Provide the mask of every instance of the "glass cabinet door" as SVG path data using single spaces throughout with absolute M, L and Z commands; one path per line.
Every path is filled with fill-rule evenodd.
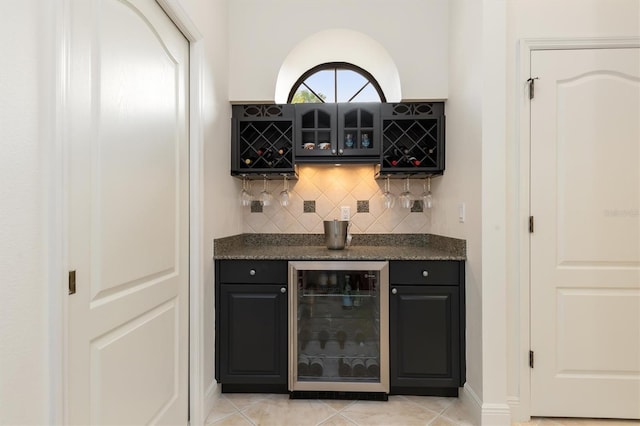
M 314 391 L 357 391 L 388 392 L 388 262 L 289 262 L 290 310 L 289 323 L 290 367 L 289 390 Z

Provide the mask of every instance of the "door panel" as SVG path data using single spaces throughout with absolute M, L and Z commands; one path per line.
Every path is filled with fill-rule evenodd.
M 70 127 L 69 172 L 69 268 L 77 270 L 77 293 L 69 296 L 69 370 L 68 421 L 73 424 L 186 424 L 188 413 L 188 210 L 188 41 L 153 0 L 78 0 L 71 3 L 69 114 Z
M 640 49 L 583 49 L 579 50 L 533 51 L 531 61 L 531 75 L 536 77 L 535 97 L 531 102 L 531 213 L 535 219 L 535 231 L 531 236 L 531 347 L 535 354 L 535 363 L 531 373 L 532 415 L 547 416 L 640 418 L 640 269 L 640 94 Z

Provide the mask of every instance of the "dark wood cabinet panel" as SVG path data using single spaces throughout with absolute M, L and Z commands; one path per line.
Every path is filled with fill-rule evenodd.
M 215 288 L 215 343 L 216 349 L 215 378 L 222 386 L 222 391 L 286 392 L 288 377 L 287 369 L 288 353 L 288 306 L 287 261 L 251 260 L 217 260 L 215 264 L 216 283 Z
M 220 379 L 223 383 L 276 384 L 287 384 L 287 292 L 282 293 L 283 286 L 266 284 L 258 285 L 222 284 L 220 292 L 220 320 L 224 326 L 219 328 L 220 336 L 220 350 L 218 354 L 221 366 Z
M 390 375 L 391 393 L 402 394 L 457 396 L 459 387 L 463 385 L 465 380 L 465 357 L 464 312 L 465 308 L 464 263 L 459 261 L 390 261 Z
M 450 286 L 395 286 L 397 293 L 391 295 L 390 302 L 391 331 L 390 336 L 391 386 L 410 387 L 456 387 L 460 386 L 459 351 L 459 288 Z

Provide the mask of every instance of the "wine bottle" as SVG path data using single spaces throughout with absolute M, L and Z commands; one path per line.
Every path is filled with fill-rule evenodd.
M 360 357 L 358 357 L 353 359 L 352 364 L 351 362 L 352 373 L 354 377 L 366 377 L 367 375 L 367 370 L 365 364 L 364 359 Z
M 343 293 L 342 304 L 342 308 L 345 309 L 352 309 L 353 303 L 352 304 L 351 293 L 350 277 L 349 275 L 345 275 L 345 283 Z
M 309 368 L 309 372 L 311 376 L 314 376 L 319 377 L 323 375 L 324 363 L 321 357 L 315 357 L 310 360 Z
M 409 163 L 410 164 L 417 167 L 418 166 L 421 164 L 420 160 L 413 156 L 409 156 L 407 159 Z
M 380 367 L 378 361 L 374 358 L 369 358 L 365 361 L 365 365 L 369 376 L 375 377 L 379 377 L 380 373 Z
M 402 165 L 403 161 L 403 156 L 402 152 L 398 149 L 394 147 L 393 153 L 389 160 L 390 165 L 394 167 L 398 167 Z
M 309 360 L 307 356 L 305 355 L 299 355 L 298 360 L 297 369 L 298 367 L 298 377 L 303 376 L 308 376 L 309 374 Z
M 256 157 L 251 155 L 246 155 L 245 157 L 241 158 L 241 166 L 244 167 L 254 167 L 256 161 Z
M 273 165 L 273 151 L 271 148 L 267 147 L 260 147 L 257 152 L 263 161 L 263 164 L 267 167 L 272 167 Z
M 275 151 L 273 157 L 274 155 L 273 162 L 273 167 L 278 167 L 282 162 L 284 165 L 283 160 L 285 159 L 285 155 L 286 151 L 284 147 L 281 147 L 276 150 Z
M 340 349 L 344 349 L 347 336 L 346 332 L 342 330 L 339 330 L 336 334 L 336 338 L 339 344 Z
M 360 307 L 361 305 L 360 286 L 360 282 L 358 276 L 356 276 L 355 281 L 355 293 L 353 297 L 353 307 L 356 308 Z
M 348 362 L 344 361 L 344 357 L 341 357 L 338 362 L 338 373 L 340 377 L 350 377 L 352 373 L 352 369 Z
M 324 349 L 327 342 L 329 338 L 329 333 L 328 331 L 323 329 L 318 334 L 318 341 L 319 339 L 321 349 Z
M 308 329 L 304 328 L 300 330 L 298 337 L 298 339 L 300 343 L 300 347 L 303 351 L 304 350 L 311 337 L 311 333 Z

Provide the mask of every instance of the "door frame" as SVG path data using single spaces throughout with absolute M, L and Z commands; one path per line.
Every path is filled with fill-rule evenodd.
M 69 197 L 67 164 L 69 124 L 67 99 L 69 82 L 68 78 L 71 0 L 55 0 L 50 9 L 54 14 L 54 32 L 52 65 L 54 69 L 52 78 L 53 140 L 48 157 L 44 162 L 48 179 L 46 203 L 48 207 L 48 215 L 43 220 L 47 227 L 47 283 L 49 303 L 49 419 L 54 424 L 66 424 L 68 420 L 68 316 L 67 274 L 68 270 L 68 214 L 66 201 Z M 204 179 L 204 133 L 203 106 L 205 53 L 203 36 L 179 0 L 155 0 L 189 42 L 189 265 L 189 326 L 188 413 L 191 424 L 202 424 L 211 405 L 205 401 L 202 361 L 204 322 L 203 239 Z
M 517 221 L 518 227 L 516 232 L 517 244 L 514 248 L 518 251 L 517 264 L 519 303 L 518 318 L 512 318 L 514 324 L 519 324 L 518 335 L 520 341 L 512 345 L 517 345 L 518 361 L 517 365 L 519 390 L 518 395 L 508 397 L 508 402 L 512 411 L 512 419 L 526 419 L 531 417 L 531 373 L 528 356 L 530 348 L 531 329 L 530 268 L 530 235 L 529 231 L 531 170 L 530 165 L 531 130 L 529 94 L 527 81 L 530 77 L 531 61 L 531 52 L 538 50 L 566 50 L 589 49 L 640 48 L 640 37 L 608 37 L 606 38 L 541 38 L 521 39 L 518 43 L 515 90 L 516 95 L 515 134 L 517 138 L 516 159 L 518 172 L 514 177 L 519 181 L 513 202 L 517 204 L 518 217 Z

